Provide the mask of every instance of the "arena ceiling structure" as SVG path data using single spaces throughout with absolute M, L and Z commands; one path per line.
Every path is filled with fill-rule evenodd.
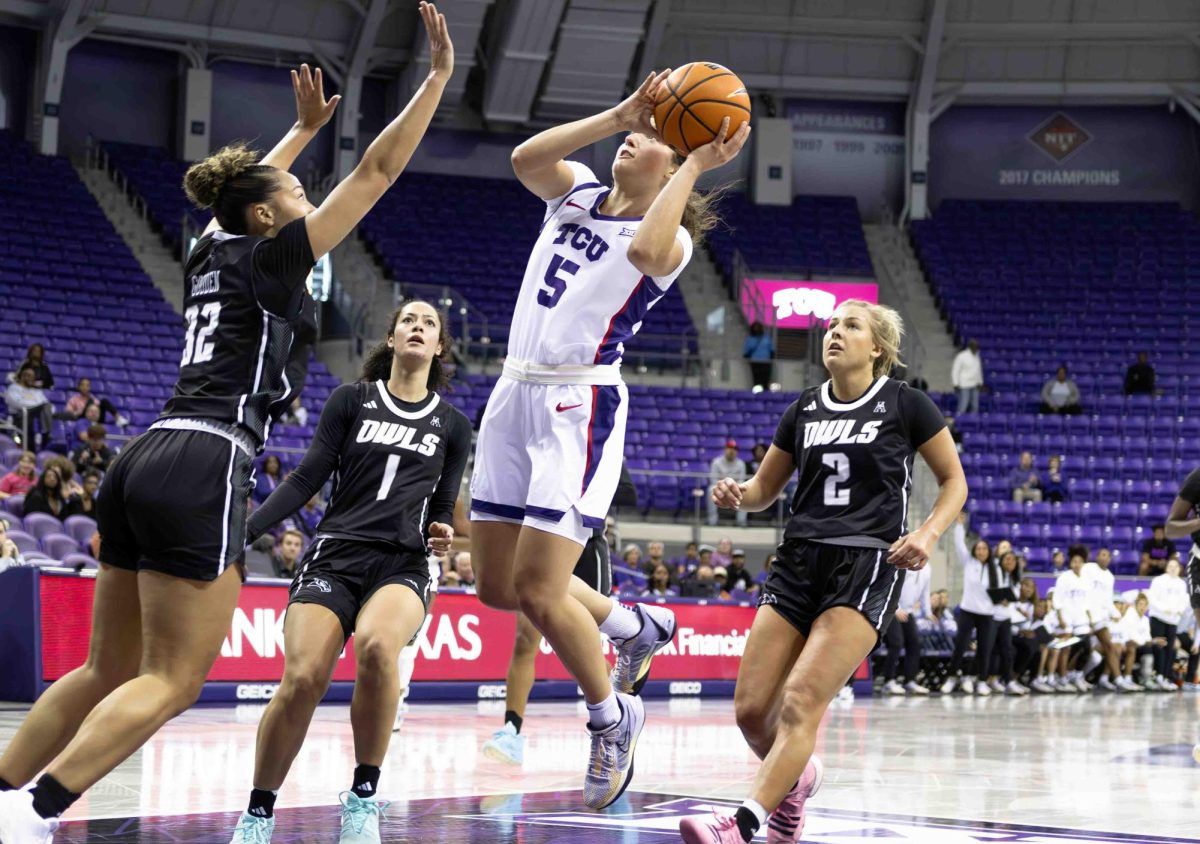
M 906 101 L 909 175 L 925 172 L 929 124 L 953 104 L 1168 104 L 1182 108 L 1200 122 L 1200 4 L 1192 0 L 443 0 L 455 42 L 459 70 L 443 100 L 442 121 L 462 121 L 465 102 L 479 126 L 509 129 L 541 126 L 591 113 L 614 102 L 652 69 L 702 59 L 734 67 L 769 115 L 778 99 L 792 97 Z M 345 97 L 339 121 L 353 121 L 364 76 L 392 79 L 404 95 L 420 81 L 428 62 L 414 0 L 0 0 L 0 21 L 42 29 L 38 88 L 43 124 L 53 123 L 69 49 L 85 37 L 175 51 L 194 68 L 229 59 L 282 64 L 316 58 L 334 78 Z M 354 135 L 352 126 L 340 126 L 340 136 Z

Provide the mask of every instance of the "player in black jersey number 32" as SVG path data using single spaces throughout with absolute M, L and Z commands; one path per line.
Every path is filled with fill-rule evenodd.
M 399 651 L 419 631 L 428 607 L 431 587 L 426 545 L 440 554 L 450 549 L 454 506 L 472 442 L 470 424 L 464 415 L 441 400 L 435 390 L 444 385 L 440 358 L 449 353 L 450 341 L 439 314 L 427 301 L 409 300 L 394 315 L 387 341 L 368 355 L 360 382 L 337 387 L 324 407 L 314 439 L 299 467 L 278 487 L 249 520 L 247 539 L 251 541 L 304 505 L 333 476 L 331 503 L 293 581 L 284 629 L 285 675 L 259 726 L 253 792 L 233 838 L 234 844 L 259 844 L 271 838 L 275 796 L 303 742 L 309 724 L 347 640 L 353 632 L 357 672 L 351 715 L 357 764 L 351 789 L 342 796 L 342 842 L 378 842 L 379 815 L 386 803 L 376 799 L 380 769 L 388 747 L 400 695 Z
M 215 213 L 186 263 L 183 356 L 175 392 L 152 429 L 130 442 L 109 470 L 97 495 L 96 512 L 101 541 L 89 654 L 86 663 L 57 682 L 37 702 L 0 760 L 0 843 L 50 842 L 59 817 L 81 794 L 141 747 L 162 725 L 195 702 L 228 632 L 241 587 L 246 503 L 251 490 L 251 460 L 265 445 L 271 418 L 287 405 L 290 352 L 306 295 L 305 282 L 316 259 L 330 251 L 347 236 L 402 172 L 434 115 L 454 62 L 445 21 L 428 3 L 421 6 L 431 45 L 429 74 L 405 110 L 376 137 L 354 170 L 314 209 L 298 180 L 286 170 L 336 108 L 337 99 L 325 100 L 319 71 L 313 76 L 306 66 L 292 74 L 299 120 L 264 159 L 240 146 L 226 148 L 189 168 L 184 187 L 195 203 Z M 45 769 L 33 791 L 12 790 Z
M 936 540 L 953 521 L 966 501 L 967 487 L 955 446 L 938 407 L 923 393 L 886 376 L 897 361 L 903 328 L 898 314 L 885 307 L 851 299 L 833 313 L 823 339 L 823 359 L 831 380 L 804 391 L 785 413 L 770 448 L 754 478 L 743 484 L 726 478 L 714 487 L 713 498 L 720 507 L 757 511 L 773 504 L 795 471 L 798 483 L 783 541 L 763 594 L 740 666 L 735 695 L 735 713 L 744 737 L 762 761 L 750 798 L 730 817 L 684 819 L 680 831 L 688 842 L 748 842 L 765 822 L 768 842 L 800 841 L 804 822 L 804 803 L 820 786 L 823 768 L 813 753 L 817 729 L 829 703 L 875 646 L 895 614 L 905 571 L 923 568 Z M 922 455 L 941 488 L 933 510 L 917 530 L 906 532 L 914 454 Z

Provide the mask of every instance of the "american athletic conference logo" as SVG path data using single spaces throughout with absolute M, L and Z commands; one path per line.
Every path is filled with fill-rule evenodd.
M 1075 121 L 1059 111 L 1035 129 L 1027 138 L 1039 149 L 1052 158 L 1056 163 L 1061 164 L 1071 157 L 1092 140 L 1092 136 Z

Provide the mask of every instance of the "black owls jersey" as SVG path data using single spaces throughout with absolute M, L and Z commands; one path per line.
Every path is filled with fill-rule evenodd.
M 203 236 L 192 251 L 185 267 L 185 340 L 179 378 L 160 418 L 196 418 L 213 420 L 245 429 L 261 449 L 267 437 L 274 406 L 289 394 L 286 370 L 291 352 L 295 328 L 307 293 L 305 282 L 314 262 L 304 218 L 284 226 L 276 237 L 240 236 L 219 231 Z
M 773 440 L 774 445 L 794 456 L 798 482 L 784 536 L 789 539 L 804 539 L 870 547 L 887 547 L 905 532 L 915 450 L 946 426 L 942 413 L 928 396 L 902 382 L 880 376 L 861 397 L 845 403 L 834 400 L 831 381 L 807 390 L 786 410 Z
M 419 553 L 426 548 L 427 526 L 434 521 L 452 525 L 453 511 L 470 450 L 472 428 L 464 415 L 432 392 L 420 403 L 404 402 L 389 393 L 384 382 L 346 384 L 337 388 L 324 406 L 314 439 L 301 463 L 248 520 L 249 542 L 303 506 L 333 475 L 333 490 L 328 508 L 317 529 L 320 536 L 388 544 Z

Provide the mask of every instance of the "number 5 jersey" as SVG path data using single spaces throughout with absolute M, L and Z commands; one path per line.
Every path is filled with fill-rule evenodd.
M 315 263 L 303 217 L 284 226 L 275 237 L 235 235 L 219 230 L 200 238 L 186 263 L 184 299 L 185 334 L 179 378 L 160 418 L 208 419 L 241 428 L 250 434 L 258 450 L 265 444 L 275 406 L 287 400 L 290 390 L 286 371 L 294 338 L 294 329 L 307 294 L 305 281 Z

